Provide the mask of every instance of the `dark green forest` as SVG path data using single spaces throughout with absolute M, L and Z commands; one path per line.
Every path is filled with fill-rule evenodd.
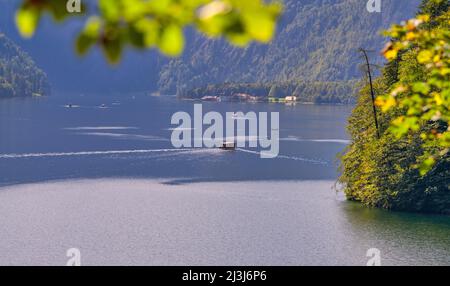
M 398 28 L 391 34 L 401 35 L 416 42 L 406 48 L 395 54 L 392 61 L 385 65 L 382 75 L 375 80 L 374 87 L 376 95 L 393 94 L 389 101 L 384 101 L 384 111 L 377 107 L 377 115 L 379 123 L 379 137 L 377 133 L 369 84 L 359 91 L 358 102 L 349 120 L 348 131 L 353 141 L 342 156 L 340 181 L 348 198 L 370 206 L 403 211 L 450 214 L 450 157 L 447 146 L 448 142 L 439 143 L 449 129 L 447 120 L 443 112 L 438 112 L 439 118 L 433 113 L 431 119 L 427 118 L 429 112 L 435 105 L 448 113 L 448 86 L 450 81 L 448 72 L 448 45 L 450 26 L 449 0 L 425 0 L 420 7 L 419 15 L 426 14 L 431 16 L 431 20 L 417 28 L 413 26 L 414 21 L 406 25 L 407 33 Z M 441 46 L 444 52 L 438 56 L 432 56 L 430 61 L 435 63 L 437 68 L 433 68 L 433 64 L 420 63 L 428 59 L 423 56 L 431 53 L 427 50 L 421 51 L 423 43 L 431 45 L 432 49 L 446 41 L 446 46 Z M 396 118 L 403 119 L 418 113 L 422 118 L 400 121 Z M 387 109 L 385 104 L 396 105 L 395 101 L 406 104 Z M 433 40 L 438 35 L 443 35 L 447 40 Z M 417 35 L 430 35 L 430 40 Z M 394 47 L 396 43 L 405 44 L 401 41 L 393 40 Z M 420 162 L 425 163 L 425 168 L 419 168 Z M 407 91 L 406 86 L 413 86 L 412 91 Z M 430 103 L 424 103 L 430 94 Z M 433 158 L 425 154 L 436 154 Z M 399 85 L 404 94 L 399 93 Z M 398 136 L 399 132 L 405 135 Z
M 0 33 L 0 97 L 31 96 L 49 95 L 50 89 L 46 74 L 36 66 L 32 59 L 14 43 L 3 34 Z
M 328 82 L 300 82 L 290 81 L 282 83 L 255 83 L 243 84 L 229 83 L 214 85 L 209 85 L 203 88 L 197 88 L 187 91 L 179 91 L 177 96 L 181 97 L 199 99 L 205 96 L 216 96 L 229 97 L 239 93 L 243 93 L 259 97 L 263 100 L 267 100 L 269 97 L 274 98 L 284 98 L 287 96 L 296 96 L 299 102 L 322 104 L 349 104 L 354 103 L 355 95 L 358 85 L 356 81 Z
M 243 49 L 230 46 L 223 40 L 208 40 L 193 31 L 188 31 L 185 54 L 179 58 L 172 60 L 161 68 L 159 84 L 159 90 L 163 93 L 174 94 L 177 90 L 204 87 L 210 84 L 235 83 L 267 83 L 296 81 L 313 82 L 332 82 L 353 80 L 360 78 L 362 74 L 358 68 L 361 62 L 357 49 L 363 47 L 379 52 L 386 41 L 380 33 L 394 23 L 413 17 L 421 0 L 383 0 L 382 13 L 367 13 L 366 8 L 367 1 L 355 0 L 284 0 L 285 9 L 279 23 L 277 35 L 269 45 L 253 44 Z M 378 53 L 374 53 L 373 61 L 378 62 L 382 60 Z
M 162 94 L 174 94 L 179 90 L 188 90 L 204 87 L 211 84 L 234 83 L 282 83 L 294 81 L 299 82 L 338 82 L 358 79 L 362 76 L 357 66 L 361 63 L 357 50 L 360 46 L 377 51 L 381 50 L 385 41 L 379 32 L 393 24 L 412 17 L 421 0 L 384 0 L 382 13 L 367 13 L 366 8 L 367 1 L 355 0 L 284 0 L 284 11 L 278 22 L 277 33 L 270 44 L 252 44 L 245 48 L 239 48 L 231 45 L 224 39 L 209 39 L 190 28 L 185 29 L 186 40 L 184 54 L 179 58 L 168 59 L 154 51 L 138 53 L 131 52 L 125 54 L 120 65 L 116 68 L 110 68 L 104 60 L 100 52 L 91 52 L 86 59 L 81 60 L 74 55 L 74 38 L 67 35 L 77 34 L 82 27 L 82 19 L 77 17 L 59 25 L 41 25 L 34 39 L 24 41 L 19 37 L 13 24 L 16 5 L 21 0 L 0 0 L 0 27 L 6 34 L 27 51 L 48 75 L 55 89 L 80 92 L 97 91 L 118 91 L 122 92 L 139 91 L 158 91 Z M 46 45 L 46 43 L 58 41 L 58 45 Z M 42 52 L 42 47 L 46 47 L 46 53 Z M 382 60 L 379 55 L 374 61 Z M 46 23 L 51 22 L 46 15 Z

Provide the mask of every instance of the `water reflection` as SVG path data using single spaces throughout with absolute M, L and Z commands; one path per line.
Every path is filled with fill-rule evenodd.
M 341 213 L 346 219 L 346 226 L 352 231 L 355 244 L 367 249 L 372 248 L 377 248 L 381 250 L 384 265 L 402 264 L 423 265 L 450 265 L 450 217 L 446 216 L 427 215 L 410 213 L 389 212 L 382 210 L 363 207 L 360 204 L 351 202 L 342 202 Z

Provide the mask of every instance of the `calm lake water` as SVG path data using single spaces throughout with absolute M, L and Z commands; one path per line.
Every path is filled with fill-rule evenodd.
M 133 265 L 341 265 L 366 265 L 368 248 L 379 248 L 384 265 L 450 265 L 450 217 L 397 213 L 364 208 L 357 204 L 347 202 L 332 188 L 338 176 L 336 154 L 342 151 L 348 142 L 344 127 L 352 107 L 303 105 L 216 103 L 203 103 L 204 112 L 271 111 L 280 113 L 280 156 L 275 159 L 261 159 L 257 151 L 249 148 L 232 152 L 212 149 L 174 150 L 170 142 L 172 113 L 179 111 L 193 112 L 193 102 L 179 101 L 170 97 L 157 98 L 140 95 L 79 95 L 63 96 L 57 94 L 51 98 L 0 99 L 0 264 L 64 265 L 67 261 L 66 250 L 74 247 L 81 250 L 82 264 Z M 74 108 L 65 108 L 70 102 Z

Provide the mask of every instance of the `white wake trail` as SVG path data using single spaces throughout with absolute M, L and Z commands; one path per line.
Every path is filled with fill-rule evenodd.
M 156 153 L 173 152 L 188 151 L 192 151 L 192 149 L 155 149 L 151 150 L 125 150 L 103 151 L 89 151 L 75 152 L 43 153 L 39 153 L 17 154 L 0 154 L 0 159 L 8 159 L 29 158 L 52 157 L 60 157 L 79 156 L 102 155 L 111 155 L 134 154 L 141 154 Z
M 316 164 L 327 165 L 328 163 L 324 161 L 311 159 L 301 157 L 291 156 L 282 155 L 278 155 L 275 159 L 285 159 L 290 160 L 301 161 Z M 240 151 L 246 153 L 254 154 L 259 156 L 261 153 L 257 151 L 248 150 L 246 149 L 238 148 L 235 150 Z
M 335 143 L 347 145 L 351 143 L 351 141 L 346 139 L 305 139 L 291 136 L 286 138 L 281 138 L 280 141 L 284 141 L 303 142 L 308 142 L 327 143 Z
M 184 154 L 199 155 L 204 153 L 211 155 L 216 154 L 220 154 L 222 150 L 216 149 L 209 149 L 181 148 L 175 149 L 159 149 L 137 150 L 122 150 L 100 151 L 92 151 L 70 152 L 39 153 L 10 154 L 0 154 L 0 159 L 12 159 L 31 158 L 60 157 L 83 156 L 108 155 L 142 154 L 163 153 L 180 152 Z M 293 156 L 279 155 L 275 158 L 284 159 L 307 162 L 309 163 L 326 165 L 327 163 L 323 161 Z M 246 153 L 254 154 L 259 156 L 261 153 L 257 151 L 248 150 L 240 148 L 235 149 L 237 150 Z

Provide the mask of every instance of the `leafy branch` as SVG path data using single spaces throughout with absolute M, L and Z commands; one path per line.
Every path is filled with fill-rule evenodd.
M 433 26 L 438 25 L 431 30 L 431 17 L 427 15 L 421 15 L 402 24 L 394 26 L 385 34 L 393 39 L 384 49 L 383 54 L 389 61 L 393 61 L 402 56 L 414 55 L 413 59 L 416 63 L 418 68 L 424 71 L 425 75 L 423 78 L 416 78 L 414 73 L 404 78 L 394 86 L 389 94 L 378 97 L 377 103 L 385 113 L 395 109 L 405 110 L 391 122 L 390 132 L 401 138 L 412 132 L 420 132 L 426 152 L 418 161 L 418 166 L 422 175 L 428 173 L 436 163 L 438 159 L 448 154 L 450 147 L 450 12 L 448 11 L 433 21 Z
M 183 32 L 185 27 L 191 26 L 207 36 L 215 38 L 223 36 L 230 42 L 238 46 L 244 46 L 253 41 L 268 43 L 275 34 L 277 20 L 282 11 L 282 5 L 278 2 L 268 2 L 261 0 L 117 0 L 100 0 L 94 1 L 96 5 L 82 5 L 82 16 L 86 18 L 85 27 L 78 36 L 76 42 L 76 49 L 79 54 L 84 55 L 95 45 L 100 46 L 110 63 L 118 63 L 125 48 L 130 47 L 141 49 L 157 48 L 164 54 L 168 56 L 179 56 L 185 48 L 185 38 Z M 78 15 L 69 13 L 66 8 L 66 0 L 24 0 L 16 15 L 16 24 L 21 35 L 28 38 L 33 36 L 43 15 L 50 14 L 56 21 L 63 21 L 69 17 Z

